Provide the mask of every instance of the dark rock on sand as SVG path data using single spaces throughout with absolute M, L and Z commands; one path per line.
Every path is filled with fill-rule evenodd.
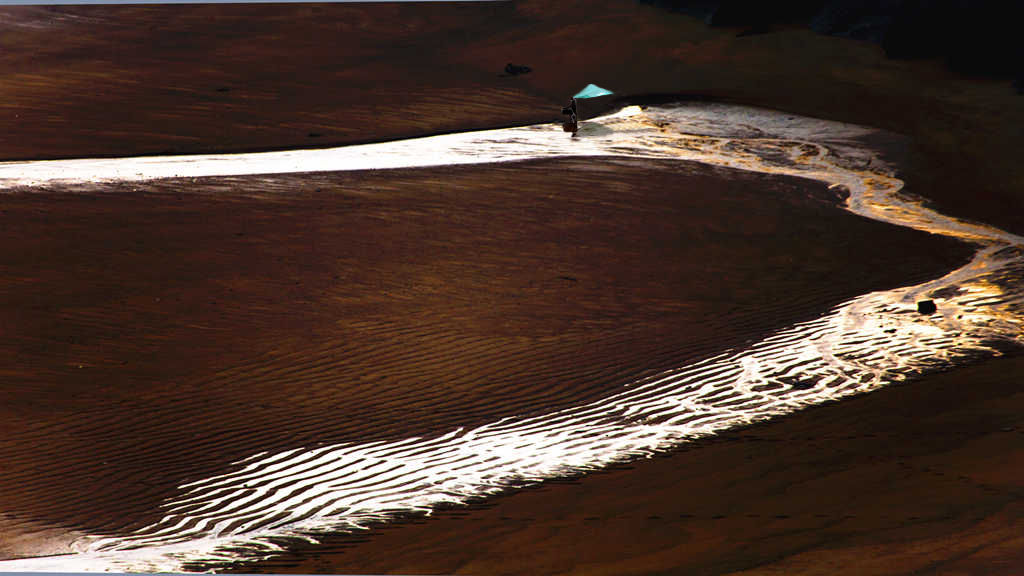
M 517 65 L 510 63 L 508 63 L 505 68 L 505 73 L 509 75 L 515 76 L 528 73 L 532 71 L 531 67 L 524 65 Z
M 918 302 L 917 305 L 918 312 L 922 314 L 927 314 L 929 315 L 934 313 L 938 310 L 933 300 L 924 300 Z

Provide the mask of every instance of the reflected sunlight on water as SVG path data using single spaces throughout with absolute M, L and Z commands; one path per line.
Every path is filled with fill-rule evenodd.
M 436 504 L 460 502 L 550 478 L 644 456 L 691 439 L 984 358 L 1024 343 L 1024 239 L 997 229 L 939 214 L 901 192 L 903 184 L 861 139 L 872 132 L 866 128 L 736 106 L 688 103 L 645 108 L 632 107 L 585 123 L 575 139 L 549 125 L 476 132 L 336 149 L 239 155 L 64 161 L 0 164 L 0 181 L 7 186 L 79 186 L 94 190 L 102 181 L 332 170 L 356 170 L 509 161 L 547 157 L 588 156 L 677 159 L 817 180 L 849 192 L 844 208 L 868 218 L 960 239 L 980 247 L 970 263 L 939 278 L 919 285 L 865 294 L 740 350 L 734 350 L 634 382 L 608 397 L 541 416 L 506 418 L 477 428 L 452 430 L 445 435 L 388 442 L 340 444 L 252 455 L 227 473 L 181 486 L 180 494 L 164 503 L 162 520 L 130 534 L 90 535 L 77 539 L 71 556 L 0 562 L 0 569 L 18 570 L 179 571 L 198 564 L 263 558 L 279 549 L 280 537 L 315 540 L 317 533 L 357 529 L 408 513 L 428 513 Z M 938 311 L 929 315 L 918 313 L 918 300 L 934 299 Z

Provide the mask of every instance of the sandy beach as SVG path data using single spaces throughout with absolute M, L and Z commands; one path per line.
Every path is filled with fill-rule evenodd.
M 91 194 L 24 193 L 5 197 L 5 243 L 32 238 L 5 266 L 5 324 L 22 337 L 4 348 L 8 377 L 21 383 L 25 401 L 6 406 L 5 507 L 96 532 L 120 527 L 125 518 L 145 524 L 174 489 L 254 452 L 328 442 L 389 440 L 480 424 L 506 415 L 555 410 L 616 388 L 627 378 L 657 372 L 760 337 L 788 321 L 807 319 L 855 294 L 929 278 L 965 261 L 971 250 L 959 243 L 861 219 L 835 210 L 835 198 L 819 184 L 685 166 L 597 159 L 447 169 L 199 180 L 164 180 Z M 146 472 L 146 482 L 126 486 L 117 480 L 127 469 Z M 850 251 L 888 255 L 857 266 L 844 258 Z M 900 255 L 905 246 L 927 258 L 910 260 Z M 132 250 L 108 250 L 129 240 Z
M 578 158 L 475 166 L 175 179 L 5 191 L 0 209 L 0 312 L 3 403 L 0 407 L 0 558 L 59 554 L 80 533 L 126 533 L 160 520 L 162 503 L 184 485 L 222 472 L 256 452 L 435 435 L 512 416 L 542 414 L 606 395 L 626 383 L 755 341 L 864 293 L 925 282 L 966 263 L 975 250 L 965 243 L 868 220 L 838 209 L 842 196 L 815 181 L 652 159 Z M 1018 161 L 1024 105 L 1006 81 L 961 76 L 934 62 L 888 61 L 875 45 L 788 29 L 748 37 L 643 3 L 583 2 L 549 7 L 527 2 L 506 4 L 3 8 L 2 160 L 261 150 L 373 142 L 439 133 L 555 121 L 567 95 L 589 82 L 611 86 L 626 100 L 653 93 L 736 102 L 883 128 L 903 136 L 881 146 L 907 187 L 945 213 L 1024 233 L 1023 175 Z M 247 572 L 340 573 L 1007 574 L 1024 567 L 1019 497 L 1024 449 L 1020 351 L 1007 349 L 1007 356 L 685 444 L 665 454 L 359 532 L 326 537 L 321 545 L 292 544 L 276 559 L 219 568 Z M 533 67 L 526 76 L 503 75 L 508 60 Z M 608 40 L 627 21 L 636 36 Z
M 260 566 L 268 572 L 306 573 L 629 574 L 1013 574 L 1023 561 L 1021 535 L 1021 395 L 1019 381 L 1007 376 L 1021 371 L 1021 358 L 1005 359 L 812 409 L 774 423 L 728 433 L 660 457 L 562 483 L 552 483 L 466 509 L 449 510 L 402 527 L 385 527 L 355 536 L 329 538 L 322 546 L 304 547 Z

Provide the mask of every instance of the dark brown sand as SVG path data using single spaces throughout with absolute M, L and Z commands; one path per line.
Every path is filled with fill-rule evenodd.
M 543 409 L 606 390 L 635 373 L 674 365 L 821 312 L 850 295 L 927 278 L 958 264 L 967 252 L 945 241 L 856 219 L 826 205 L 819 185 L 750 176 L 724 181 L 705 169 L 602 160 L 384 173 L 206 180 L 121 187 L 118 194 L 5 195 L 0 208 L 0 387 L 0 448 L 0 555 L 39 554 L 59 549 L 66 531 L 127 529 L 156 515 L 154 505 L 180 482 L 204 476 L 259 448 L 438 431 L 511 413 Z M 744 37 L 651 6 L 611 1 L 537 2 L 489 4 L 7 7 L 0 9 L 0 159 L 260 149 L 367 141 L 556 119 L 568 96 L 590 81 L 626 94 L 665 92 L 706 96 L 886 128 L 909 136 L 907 187 L 949 212 L 1024 233 L 1024 101 L 1006 82 L 957 76 L 936 63 L 887 61 L 877 46 L 790 30 Z M 764 573 L 1012 573 L 1021 571 L 1019 480 L 1022 457 L 1020 429 L 1022 364 L 1019 359 L 990 362 L 769 423 L 626 469 L 504 497 L 491 507 L 441 514 L 438 519 L 375 532 L 358 547 L 345 538 L 241 571 L 729 573 L 761 566 Z M 534 67 L 527 76 L 500 76 L 509 61 Z
M 296 573 L 501 574 L 807 574 L 811 575 L 1018 574 L 1024 565 L 1024 379 L 1024 359 L 1018 356 L 886 389 L 687 446 L 674 453 L 570 482 L 549 483 L 475 507 L 437 513 L 435 518 L 349 537 L 333 537 L 316 547 L 300 546 L 295 552 L 259 565 L 260 571 Z
M 0 346 L 4 374 L 0 490 L 3 509 L 15 517 L 97 533 L 129 529 L 160 517 L 157 504 L 180 484 L 224 471 L 229 463 L 257 452 L 334 442 L 401 438 L 487 422 L 509 415 L 551 411 L 615 390 L 629 380 L 749 342 L 794 321 L 813 318 L 849 296 L 930 278 L 964 261 L 971 251 L 959 243 L 862 219 L 836 209 L 836 199 L 819 183 L 669 162 L 580 159 L 486 166 L 352 173 L 164 181 L 116 186 L 101 193 L 19 192 L 5 197 L 0 241 L 10 248 L 0 263 L 0 317 L 8 335 Z
M 739 36 L 736 28 L 710 28 L 698 20 L 639 2 L 608 0 L 533 1 L 466 3 L 0 7 L 0 134 L 0 159 L 244 150 L 373 141 L 437 132 L 557 120 L 570 95 L 591 82 L 625 95 L 658 92 L 711 97 L 889 129 L 913 138 L 911 191 L 936 200 L 946 210 L 1020 232 L 1024 231 L 1024 164 L 1018 161 L 1024 142 L 1024 99 L 1004 80 L 968 77 L 949 71 L 940 62 L 888 60 L 879 46 L 795 29 Z M 532 72 L 515 77 L 503 74 L 507 62 L 532 66 Z

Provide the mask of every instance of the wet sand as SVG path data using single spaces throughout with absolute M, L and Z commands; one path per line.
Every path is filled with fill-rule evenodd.
M 4 557 L 54 551 L 68 530 L 117 531 L 143 524 L 179 483 L 206 475 L 259 448 L 435 432 L 600 393 L 638 371 L 652 371 L 750 340 L 864 291 L 922 281 L 960 264 L 969 252 L 961 245 L 843 215 L 818 184 L 647 162 L 571 161 L 506 166 L 286 177 L 218 179 L 119 186 L 117 194 L 16 194 L 3 197 L 0 370 L 19 401 L 0 406 L 0 494 Z M 348 143 L 557 119 L 564 97 L 590 81 L 626 93 L 666 92 L 743 102 L 895 130 L 912 138 L 901 169 L 908 188 L 949 212 L 1024 232 L 1021 100 L 1005 82 L 957 76 L 934 63 L 886 61 L 875 46 L 793 30 L 743 37 L 647 5 L 578 2 L 487 5 L 3 8 L 0 99 L 3 159 L 260 149 Z M 1008 573 L 1021 565 L 1019 492 L 1020 358 L 988 362 L 728 434 L 631 467 L 508 495 L 489 504 L 326 543 L 277 560 L 239 567 L 242 572 L 691 573 Z M 532 65 L 528 76 L 501 77 L 507 61 Z
M 881 128 L 909 136 L 914 144 L 905 163 L 909 191 L 931 198 L 945 212 L 983 221 L 1017 233 L 1024 231 L 1024 165 L 1017 160 L 1024 143 L 1024 101 L 1006 80 L 952 73 L 941 62 L 889 60 L 878 45 L 788 28 L 752 35 L 735 28 L 709 28 L 700 20 L 644 3 L 603 0 L 573 0 L 555 3 L 536 1 L 492 3 L 3 7 L 0 40 L 0 131 L 10 136 L 0 143 L 0 160 L 275 149 L 386 140 L 440 132 L 556 121 L 569 96 L 591 82 L 624 96 L 659 93 L 737 102 Z M 507 62 L 530 65 L 531 73 L 510 77 L 503 72 Z M 611 103 L 585 104 L 581 112 L 585 119 Z
M 572 481 L 554 482 L 465 509 L 438 512 L 435 517 L 346 537 L 329 537 L 320 547 L 300 546 L 294 552 L 259 565 L 260 571 L 284 573 L 547 574 L 1013 574 L 1024 565 L 1022 505 L 1024 454 L 1024 393 L 1021 386 L 1024 358 L 1016 356 L 894 387 L 687 445 L 673 453 Z
M 467 167 L 265 177 L 172 180 L 116 185 L 97 193 L 27 192 L 5 196 L 3 242 L 12 248 L 1 263 L 4 324 L 13 336 L 1 348 L 10 403 L 3 405 L 3 506 L 13 517 L 95 533 L 121 532 L 159 518 L 158 503 L 181 484 L 230 469 L 228 464 L 260 451 L 438 433 L 515 414 L 546 412 L 603 395 L 631 380 L 744 344 L 795 321 L 810 319 L 852 295 L 929 279 L 967 260 L 971 248 L 949 240 L 868 221 L 836 209 L 837 197 L 818 183 L 673 162 L 579 159 Z M 848 260 L 850 253 L 873 254 L 872 258 Z

